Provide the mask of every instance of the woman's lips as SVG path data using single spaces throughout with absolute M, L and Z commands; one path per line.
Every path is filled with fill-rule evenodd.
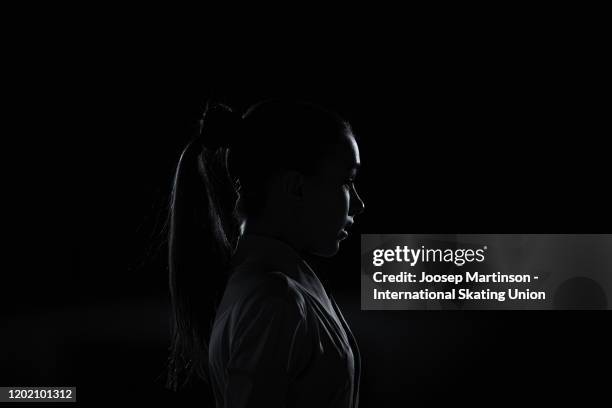
M 340 231 L 339 235 L 338 235 L 340 239 L 344 239 L 348 237 L 348 232 L 344 229 Z

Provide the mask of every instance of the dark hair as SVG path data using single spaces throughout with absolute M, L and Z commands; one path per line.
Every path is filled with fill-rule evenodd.
M 266 200 L 264 184 L 274 173 L 291 169 L 310 175 L 316 172 L 318 161 L 348 134 L 352 134 L 349 124 L 337 115 L 312 104 L 297 102 L 285 102 L 276 100 L 261 102 L 251 107 L 241 116 L 226 105 L 208 105 L 201 123 L 199 135 L 187 144 L 180 157 L 174 177 L 169 216 L 169 279 L 172 309 L 172 322 L 173 330 L 168 369 L 167 387 L 177 390 L 191 383 L 195 377 L 208 382 L 208 344 L 217 306 L 227 281 L 231 256 L 240 236 L 240 227 L 245 217 L 256 216 L 264 208 Z

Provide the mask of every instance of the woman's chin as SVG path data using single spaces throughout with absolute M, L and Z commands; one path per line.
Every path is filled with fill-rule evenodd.
M 338 239 L 333 242 L 330 242 L 330 244 L 325 246 L 320 246 L 310 251 L 314 255 L 326 258 L 332 257 L 338 253 L 340 243 L 340 239 Z

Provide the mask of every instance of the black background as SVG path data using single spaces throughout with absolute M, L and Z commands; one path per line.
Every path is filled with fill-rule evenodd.
M 29 135 L 26 149 L 8 159 L 18 159 L 8 196 L 23 199 L 17 206 L 27 214 L 7 213 L 7 220 L 18 223 L 11 240 L 22 246 L 8 255 L 16 260 L 3 291 L 2 345 L 0 385 L 74 385 L 81 404 L 120 397 L 133 401 L 203 402 L 205 395 L 177 396 L 163 389 L 161 379 L 168 346 L 168 300 L 163 225 L 173 168 L 208 98 L 227 103 L 240 110 L 265 97 L 285 97 L 312 101 L 336 110 L 350 121 L 359 140 L 362 164 L 358 187 L 367 207 L 337 258 L 311 260 L 342 306 L 361 347 L 363 366 L 361 397 L 363 407 L 424 405 L 444 402 L 486 405 L 537 400 L 544 403 L 605 398 L 604 374 L 609 368 L 609 312 L 511 312 L 359 311 L 359 233 L 608 233 L 609 152 L 604 118 L 604 57 L 596 27 L 578 29 L 569 23 L 550 28 L 537 19 L 528 26 L 514 21 L 497 28 L 495 20 L 481 27 L 459 22 L 450 26 L 433 18 L 416 26 L 417 16 L 403 21 L 346 20 L 334 35 L 322 33 L 314 22 L 297 26 L 298 37 L 284 35 L 292 23 L 277 29 L 257 22 L 241 33 L 225 27 L 186 33 L 181 25 L 134 16 L 120 27 L 102 22 L 93 36 L 79 40 L 79 32 L 66 32 L 72 47 L 61 52 L 49 52 L 40 87 L 29 99 L 44 106 L 59 126 L 30 129 L 27 120 L 19 128 Z

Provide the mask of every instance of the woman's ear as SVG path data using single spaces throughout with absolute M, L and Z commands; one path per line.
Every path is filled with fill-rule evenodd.
M 293 170 L 285 171 L 281 177 L 281 184 L 282 192 L 290 199 L 301 201 L 304 195 L 304 176 L 300 172 Z

